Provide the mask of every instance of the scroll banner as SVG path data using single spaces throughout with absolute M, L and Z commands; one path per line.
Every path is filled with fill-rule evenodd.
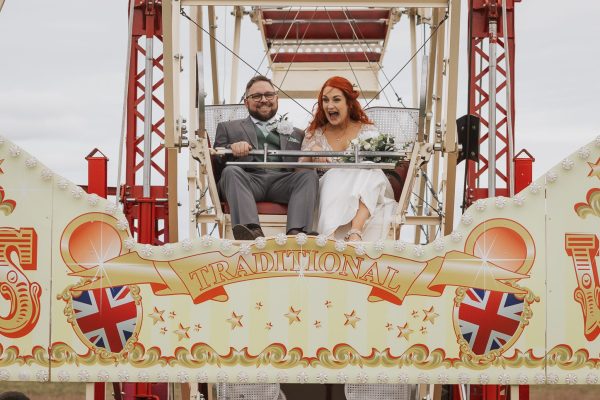
M 301 250 L 293 248 L 253 252 L 246 255 L 238 253 L 228 256 L 219 251 L 207 252 L 169 261 L 158 261 L 142 258 L 136 251 L 121 255 L 98 266 L 74 272 L 70 275 L 93 280 L 75 287 L 74 290 L 86 290 L 127 285 L 138 285 L 149 284 L 156 295 L 162 296 L 188 294 L 196 304 L 211 300 L 223 302 L 229 300 L 225 286 L 250 280 L 301 276 L 334 279 L 372 286 L 368 299 L 370 302 L 387 301 L 400 306 L 407 295 L 439 297 L 447 286 L 470 287 L 524 295 L 524 290 L 512 286 L 509 281 L 522 279 L 528 276 L 507 270 L 475 256 L 459 251 L 448 251 L 444 257 L 435 257 L 423 263 L 400 257 L 384 254 L 374 259 L 367 255 L 359 256 L 336 251 L 328 246 L 322 249 L 309 248 Z

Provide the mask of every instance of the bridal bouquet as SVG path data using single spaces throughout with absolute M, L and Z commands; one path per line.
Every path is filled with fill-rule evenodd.
M 360 151 L 397 151 L 405 148 L 406 144 L 402 143 L 398 146 L 393 135 L 385 134 L 387 133 L 367 132 L 365 134 L 351 141 L 354 150 L 357 145 Z M 396 163 L 400 160 L 398 158 L 386 157 L 376 156 L 378 157 L 363 156 L 363 159 L 377 163 Z M 347 157 L 346 161 L 354 162 L 354 157 Z

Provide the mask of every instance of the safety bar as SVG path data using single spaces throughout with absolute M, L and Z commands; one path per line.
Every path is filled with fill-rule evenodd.
M 352 162 L 348 163 L 327 163 L 305 162 L 228 162 L 225 164 L 230 165 L 244 167 L 262 168 L 269 169 L 293 168 L 326 169 L 338 168 L 351 169 L 396 169 L 396 163 L 384 163 L 364 162 L 356 163 Z

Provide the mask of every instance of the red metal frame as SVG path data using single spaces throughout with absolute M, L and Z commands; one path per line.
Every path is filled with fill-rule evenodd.
M 470 43 L 469 68 L 470 80 L 469 113 L 477 116 L 481 119 L 482 129 L 480 140 L 480 151 L 479 162 L 468 161 L 467 188 L 467 205 L 479 199 L 488 197 L 488 160 L 485 156 L 489 138 L 489 122 L 487 113 L 490 96 L 488 83 L 489 75 L 489 56 L 488 51 L 490 42 L 495 45 L 497 54 L 496 117 L 496 175 L 496 195 L 508 196 L 509 190 L 509 176 L 513 173 L 508 155 L 508 129 L 506 104 L 502 100 L 506 99 L 507 76 L 504 64 L 507 47 L 510 58 L 511 85 L 510 89 L 513 139 L 515 118 L 514 84 L 515 70 L 514 3 L 521 0 L 507 0 L 508 46 L 503 41 L 502 7 L 501 0 L 471 0 L 470 19 Z M 497 21 L 497 37 L 491 37 L 489 30 L 490 21 Z
M 145 75 L 145 39 L 151 37 L 155 43 L 162 42 L 162 13 L 161 2 L 156 0 L 134 0 L 129 77 L 127 104 L 126 165 L 125 184 L 120 191 L 124 207 L 124 211 L 133 235 L 142 243 L 163 244 L 168 242 L 168 212 L 167 193 L 168 187 L 167 154 L 162 143 L 165 137 L 164 130 L 164 102 L 160 91 L 164 83 L 162 49 L 155 52 L 153 63 L 153 73 L 156 77 L 153 81 L 152 94 L 153 110 L 160 110 L 160 118 L 153 118 L 152 129 L 151 175 L 153 184 L 148 198 L 143 198 L 143 190 L 140 183 L 144 162 L 143 140 Z

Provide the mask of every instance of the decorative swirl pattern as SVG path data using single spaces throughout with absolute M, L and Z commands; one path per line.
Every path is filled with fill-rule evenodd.
M 589 190 L 586 196 L 587 203 L 582 202 L 575 204 L 574 209 L 577 214 L 580 218 L 585 218 L 590 215 L 600 217 L 600 188 L 594 188 Z

